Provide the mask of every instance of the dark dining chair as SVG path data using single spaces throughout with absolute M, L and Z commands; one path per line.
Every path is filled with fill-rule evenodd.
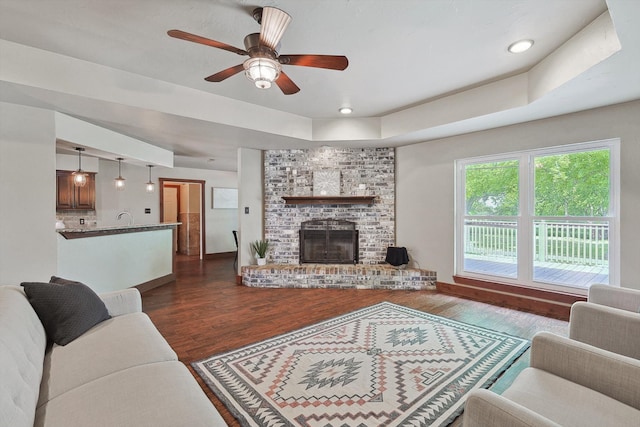
M 232 232 L 233 234 L 236 247 L 236 251 L 234 261 L 234 269 L 238 268 L 237 267 L 238 255 L 238 241 L 237 230 L 233 230 Z

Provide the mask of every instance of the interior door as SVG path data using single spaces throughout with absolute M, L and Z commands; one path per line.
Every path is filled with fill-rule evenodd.
M 179 192 L 179 187 L 175 186 L 163 185 L 163 221 L 166 222 L 178 222 Z M 178 246 L 179 241 L 178 237 L 178 233 L 174 233 L 174 246 L 178 252 L 180 248 Z

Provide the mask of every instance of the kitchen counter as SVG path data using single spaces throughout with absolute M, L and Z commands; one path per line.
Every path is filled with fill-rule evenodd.
M 73 239 L 120 234 L 141 232 L 176 228 L 176 226 L 181 224 L 179 221 L 174 223 L 142 224 L 137 224 L 124 226 L 120 225 L 106 226 L 85 226 L 70 228 L 57 229 L 56 231 L 66 239 Z
M 123 289 L 134 286 L 143 291 L 168 283 L 175 279 L 175 251 L 174 240 L 177 226 L 181 223 L 167 223 L 145 224 L 123 226 L 98 226 L 90 225 L 56 230 L 58 250 L 57 275 L 84 283 L 99 293 Z

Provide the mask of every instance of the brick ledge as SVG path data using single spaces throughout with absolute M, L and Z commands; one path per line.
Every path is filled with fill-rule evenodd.
M 435 290 L 436 272 L 422 269 L 412 268 L 399 269 L 386 264 L 268 264 L 264 266 L 243 266 L 241 270 L 242 284 L 251 287 L 261 287 L 330 288 L 385 289 L 418 290 Z

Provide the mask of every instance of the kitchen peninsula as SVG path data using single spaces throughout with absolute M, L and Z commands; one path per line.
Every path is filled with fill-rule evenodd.
M 92 226 L 58 229 L 58 259 L 57 263 L 59 276 L 85 283 L 98 293 L 122 289 L 135 286 L 142 290 L 150 289 L 167 283 L 175 279 L 174 265 L 175 261 L 174 233 L 179 223 L 163 223 L 120 226 Z

